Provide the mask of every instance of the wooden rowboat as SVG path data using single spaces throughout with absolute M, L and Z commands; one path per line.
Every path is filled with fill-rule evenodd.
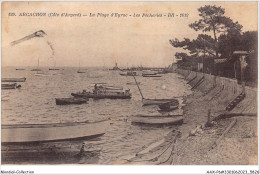
M 56 101 L 56 105 L 62 105 L 77 104 L 82 104 L 87 102 L 89 100 L 86 98 L 57 98 L 55 99 Z
M 168 114 L 164 115 L 160 114 L 154 114 L 152 115 L 136 115 L 135 118 L 148 118 L 146 119 L 151 118 L 159 118 L 163 119 L 166 118 L 170 118 L 179 117 L 183 115 L 175 115 L 177 114 L 172 115 Z
M 159 107 L 161 110 L 162 111 L 171 111 L 177 109 L 178 109 L 179 104 L 178 100 L 176 101 L 172 101 L 165 103 L 159 105 Z
M 15 83 L 11 84 L 1 84 L 1 89 L 14 89 L 22 87 L 20 86 L 22 85 L 18 85 Z
M 4 82 L 25 82 L 26 80 L 25 76 L 24 78 L 2 78 L 1 81 Z
M 156 75 L 141 75 L 144 77 L 163 77 L 160 75 L 154 74 Z
M 149 99 L 144 98 L 142 99 L 143 105 L 143 106 L 150 105 L 158 105 L 170 102 L 178 102 L 178 100 L 176 99 Z
M 2 133 L 1 137 L 2 141 L 2 144 L 11 144 L 34 143 L 39 143 L 48 142 L 63 141 L 80 140 L 84 140 L 97 137 L 104 135 L 107 128 L 109 124 L 109 120 L 101 120 L 103 121 L 91 122 L 64 123 L 62 124 L 57 123 L 51 124 L 30 124 L 8 125 L 2 125 Z
M 146 118 L 138 117 L 134 117 L 132 120 L 132 124 L 141 125 L 158 126 L 163 126 L 178 125 L 183 123 L 183 117 L 178 117 L 172 118 L 166 117 L 168 118 Z

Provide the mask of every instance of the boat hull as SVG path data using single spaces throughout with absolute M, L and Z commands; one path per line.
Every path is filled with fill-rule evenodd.
M 59 123 L 53 124 L 44 124 L 22 125 L 2 125 L 2 145 L 14 144 L 37 143 L 53 142 L 58 141 L 62 141 L 83 140 L 90 139 L 104 135 L 107 128 L 109 124 L 109 120 L 102 120 L 104 121 L 92 122 L 91 123 L 85 122 L 71 123 L 57 124 Z
M 55 99 L 56 101 L 56 105 L 63 105 L 78 104 L 82 104 L 87 102 L 87 99 L 85 98 L 57 98 Z
M 135 118 L 148 118 L 146 119 L 151 118 L 151 119 L 154 118 L 161 118 L 159 119 L 169 118 L 180 117 L 183 115 L 168 115 L 170 114 L 164 115 L 160 114 L 156 114 L 154 115 L 136 115 Z
M 129 95 L 125 95 L 121 96 L 117 95 L 96 95 L 92 93 L 71 93 L 72 96 L 76 97 L 87 98 L 102 99 L 131 99 L 131 96 Z
M 15 83 L 11 84 L 1 84 L 1 89 L 14 89 L 22 87 L 20 86 L 22 85 L 18 85 Z
M 143 99 L 142 102 L 143 102 L 143 106 L 152 105 L 159 105 L 173 101 L 179 101 L 175 99 Z
M 61 69 L 55 68 L 49 68 L 49 70 L 59 70 Z
M 2 78 L 1 81 L 4 82 L 25 82 L 26 80 L 26 78 Z
M 177 109 L 178 109 L 179 103 L 178 101 L 173 101 L 159 105 L 159 108 L 163 111 L 171 111 Z
M 100 150 L 92 150 L 90 151 L 86 150 L 82 153 L 80 153 L 82 143 L 60 142 L 60 144 L 58 143 L 39 144 L 35 145 L 22 145 L 2 146 L 1 153 L 1 163 L 4 164 L 20 164 L 18 165 L 25 164 L 69 164 L 76 163 L 93 164 L 97 164 L 99 160 Z
M 163 77 L 160 75 L 141 75 L 144 77 Z
M 153 118 L 148 118 L 136 117 L 132 119 L 132 124 L 136 125 L 140 125 L 157 126 L 164 126 L 179 125 L 183 123 L 183 117 L 179 117 L 171 118 L 167 117 Z

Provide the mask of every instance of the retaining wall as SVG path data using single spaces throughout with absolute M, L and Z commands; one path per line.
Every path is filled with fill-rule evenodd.
M 239 95 L 243 91 L 241 85 L 237 83 L 236 79 L 225 78 L 199 72 L 189 71 L 191 70 L 176 69 L 177 73 L 183 75 L 186 80 L 193 90 L 202 92 L 201 99 L 209 101 L 211 108 L 216 112 L 225 110 L 225 107 Z M 239 113 L 257 113 L 257 89 L 249 88 L 251 87 L 246 87 L 245 90 L 246 97 L 232 110 L 232 112 Z

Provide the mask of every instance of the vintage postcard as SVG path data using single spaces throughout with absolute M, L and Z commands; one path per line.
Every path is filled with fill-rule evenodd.
M 257 105 L 258 87 L 258 1 L 210 1 L 130 2 L 49 2 L 45 1 L 31 2 L 15 2 L 7 1 L 1 3 L 1 50 L 1 165 L 74 165 L 123 165 L 195 165 L 258 165 L 258 109 Z M 251 168 L 250 170 L 224 170 L 245 173 L 254 174 L 258 173 L 258 169 Z M 213 170 L 202 173 L 218 173 Z M 1 173 L 9 173 L 4 169 Z

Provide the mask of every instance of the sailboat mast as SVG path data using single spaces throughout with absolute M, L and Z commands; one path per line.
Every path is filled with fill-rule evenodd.
M 39 55 L 38 58 L 38 62 L 37 71 L 37 75 L 39 71 Z

